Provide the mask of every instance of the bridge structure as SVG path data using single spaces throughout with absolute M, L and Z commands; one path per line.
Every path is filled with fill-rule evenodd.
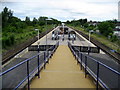
M 66 26 L 66 28 L 68 28 L 68 32 L 69 34 L 69 31 L 74 31 L 76 35 L 76 39 L 69 39 L 68 35 L 63 33 L 57 34 L 59 38 L 54 40 L 52 38 L 53 31 L 59 31 L 61 27 L 59 26 L 58 26 L 49 33 L 44 36 L 30 46 L 28 47 L 18 54 L 8 62 L 4 64 L 2 69 L 3 71 L 4 72 L 0 73 L 0 77 L 2 77 L 2 87 L 3 89 L 7 88 L 12 89 L 25 88 L 29 89 L 34 88 L 93 88 L 98 90 L 99 88 L 110 89 L 120 89 L 120 66 L 113 58 L 108 55 L 103 51 L 85 38 L 74 30 L 70 28 Z

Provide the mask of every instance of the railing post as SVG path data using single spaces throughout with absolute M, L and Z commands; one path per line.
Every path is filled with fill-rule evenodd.
M 82 69 L 82 56 L 83 56 L 81 52 L 81 71 Z
M 47 61 L 49 65 L 49 57 L 48 59 L 49 55 L 49 50 L 47 50 Z
M 28 79 L 27 77 L 28 81 L 28 90 L 30 90 L 30 86 L 29 75 L 29 59 L 27 62 L 27 75 Z
M 85 79 L 87 75 L 87 56 L 85 56 Z
M 78 53 L 77 64 L 80 62 L 78 61 L 79 59 L 79 50 Z
M 97 79 L 96 90 L 98 90 L 99 86 L 98 88 L 99 83 L 98 85 L 99 77 L 99 62 L 97 62 Z
M 45 70 L 46 60 L 46 53 L 44 51 L 44 68 Z
M 39 63 L 40 65 L 39 60 L 39 47 L 38 49 L 38 78 L 40 78 L 39 71 L 40 71 L 39 68 Z

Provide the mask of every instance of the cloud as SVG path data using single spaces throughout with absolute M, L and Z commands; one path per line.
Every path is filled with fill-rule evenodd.
M 35 0 L 31 1 L 27 0 L 19 0 L 21 1 L 13 0 L 6 0 L 2 1 L 3 6 L 6 6 L 13 11 L 14 11 L 14 15 L 19 17 L 20 18 L 24 19 L 26 15 L 32 18 L 34 17 L 38 18 L 40 16 L 46 16 L 55 18 L 60 20 L 63 21 L 74 19 L 87 18 L 90 20 L 106 20 L 116 18 L 117 20 L 118 14 L 117 16 L 118 10 L 118 0 L 96 0 L 98 1 L 94 0 Z

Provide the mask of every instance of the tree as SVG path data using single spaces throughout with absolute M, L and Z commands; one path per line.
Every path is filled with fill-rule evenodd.
M 42 26 L 46 24 L 46 19 L 48 19 L 48 17 L 39 17 L 38 20 L 39 25 Z
M 10 20 L 13 16 L 13 13 L 10 9 L 9 11 L 7 7 L 5 7 L 2 12 L 2 24 L 3 28 L 8 24 Z
M 25 22 L 26 24 L 30 26 L 31 24 L 30 18 L 27 16 L 26 15 Z
M 86 29 L 88 27 L 88 23 L 85 23 L 84 26 Z
M 105 36 L 107 36 L 111 33 L 113 33 L 114 24 L 110 22 L 106 21 L 104 22 L 103 22 L 98 25 L 98 29 L 101 31 L 99 32 Z
M 38 22 L 38 20 L 34 17 L 32 23 L 34 27 Z
M 38 21 L 46 21 L 47 18 L 48 20 L 48 17 L 40 17 L 39 16 Z

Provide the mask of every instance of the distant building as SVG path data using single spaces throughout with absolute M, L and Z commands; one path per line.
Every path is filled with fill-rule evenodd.
M 90 22 L 89 23 L 89 27 L 91 25 L 96 26 L 100 23 L 96 21 L 92 21 Z
M 119 37 L 120 37 L 120 21 L 118 24 L 117 22 L 115 29 L 113 29 L 113 34 Z
M 120 23 L 120 0 L 118 3 L 118 20 Z
M 119 37 L 120 37 L 120 29 L 114 29 L 113 34 Z

